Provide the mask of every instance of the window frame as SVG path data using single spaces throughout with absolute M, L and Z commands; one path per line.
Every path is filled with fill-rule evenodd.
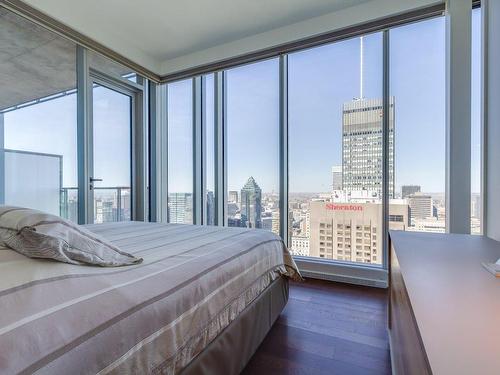
M 112 76 L 89 65 L 88 56 L 88 50 L 81 46 L 77 46 L 76 56 L 77 84 L 77 130 L 78 194 L 78 224 L 93 223 L 94 215 L 92 207 L 93 203 L 93 194 L 91 190 L 91 182 L 93 162 L 92 127 L 93 116 L 92 109 L 92 93 L 94 83 L 128 96 L 131 98 L 131 196 L 131 220 L 143 220 L 148 217 L 149 203 L 147 194 L 148 188 L 148 139 L 149 135 L 147 130 L 148 118 L 148 113 L 146 109 L 148 105 L 147 87 L 148 81 L 137 75 L 137 83 L 124 78 Z

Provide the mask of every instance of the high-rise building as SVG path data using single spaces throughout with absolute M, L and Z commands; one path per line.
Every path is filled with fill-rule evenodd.
M 240 209 L 241 213 L 241 225 L 250 228 L 261 228 L 262 226 L 261 218 L 262 208 L 262 193 L 261 189 L 256 182 L 251 176 L 241 190 L 240 196 L 241 198 L 241 205 Z
M 207 213 L 206 215 L 207 225 L 214 225 L 215 223 L 215 207 L 214 192 L 210 191 L 207 191 L 207 203 L 206 201 L 207 207 Z
M 103 222 L 113 222 L 117 220 L 117 209 L 119 208 L 116 208 L 114 200 L 109 199 L 107 200 L 103 200 L 102 203 L 101 208 L 102 218 Z
M 410 209 L 410 215 L 412 220 L 419 219 L 425 219 L 433 217 L 433 203 L 431 195 L 426 195 L 419 193 L 415 194 L 411 195 L 406 198 L 408 202 Z
M 406 230 L 410 231 L 419 232 L 445 233 L 446 227 L 445 221 L 446 220 L 434 217 L 423 219 L 415 219 L 412 226 L 411 226 Z
M 280 212 L 278 211 L 273 211 L 272 214 L 272 232 L 278 235 L 280 235 Z
M 228 202 L 238 203 L 238 191 L 228 191 Z
M 402 194 L 402 198 L 404 199 L 411 195 L 422 192 L 421 191 L 421 186 L 419 185 L 403 185 L 401 189 Z
M 227 205 L 227 214 L 228 218 L 235 218 L 239 213 L 239 208 L 237 204 L 233 202 L 228 202 Z
M 476 193 L 473 193 L 471 197 L 471 217 L 480 219 L 481 215 L 481 195 Z
M 381 225 L 382 221 L 382 203 L 338 203 L 315 201 L 310 203 L 311 213 L 311 229 L 309 255 L 315 257 L 355 262 L 370 263 L 382 263 L 382 240 L 383 234 Z M 408 226 L 408 205 L 395 203 L 391 205 L 391 212 L 389 218 L 389 229 L 406 230 Z
M 306 212 L 302 211 L 300 215 L 300 231 L 301 235 L 308 236 L 310 235 L 310 213 L 308 209 Z
M 184 224 L 182 223 L 191 224 L 192 222 L 192 193 L 169 193 L 168 198 L 168 212 L 169 222 L 173 223 L 177 223 Z
M 300 235 L 296 236 L 292 236 L 291 239 L 291 243 L 290 250 L 293 255 L 305 256 L 309 256 L 310 254 L 310 243 L 309 236 L 305 236 Z
M 339 166 L 333 166 L 332 169 L 332 190 L 342 190 L 342 167 L 341 165 Z
M 272 231 L 273 221 L 273 220 L 271 216 L 261 217 L 261 224 L 260 228 L 265 230 Z
M 131 220 L 131 199 L 130 190 L 125 190 L 119 189 L 118 194 L 120 194 L 120 198 L 119 203 L 120 203 L 120 207 L 118 207 L 118 221 L 126 221 Z
M 363 190 L 374 191 L 380 198 L 382 195 L 382 168 L 383 164 L 382 151 L 382 143 L 383 137 L 382 132 L 383 106 L 382 99 L 359 99 L 344 103 L 342 120 L 343 128 L 342 185 L 347 192 Z M 388 157 L 389 163 L 389 197 L 393 199 L 394 193 L 394 124 L 395 112 L 394 97 L 390 97 L 389 110 L 389 153 Z

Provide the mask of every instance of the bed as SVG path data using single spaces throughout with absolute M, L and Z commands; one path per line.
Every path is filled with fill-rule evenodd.
M 289 253 L 278 236 L 268 231 L 232 228 L 137 222 L 121 222 L 86 226 L 91 231 L 108 239 L 125 251 L 145 259 L 141 264 L 115 268 L 81 266 L 28 258 L 0 246 L 0 373 L 78 374 L 134 374 L 141 373 L 164 374 L 237 374 L 242 370 L 286 304 L 288 296 L 288 278 L 300 279 L 300 275 Z

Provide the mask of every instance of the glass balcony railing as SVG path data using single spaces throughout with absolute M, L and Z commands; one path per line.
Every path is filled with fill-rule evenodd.
M 123 221 L 127 221 L 131 220 L 131 191 L 130 187 L 94 187 L 94 200 L 93 204 L 94 210 L 94 223 L 99 223 Z M 74 187 L 66 187 L 61 189 L 60 208 L 60 216 L 72 221 L 77 222 L 78 218 L 78 188 Z

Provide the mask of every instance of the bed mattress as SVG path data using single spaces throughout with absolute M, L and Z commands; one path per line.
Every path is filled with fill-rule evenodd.
M 93 374 L 179 373 L 227 327 L 276 279 L 283 276 L 294 278 L 300 277 L 292 259 L 279 237 L 269 231 L 234 228 L 134 222 L 92 225 L 86 226 L 92 231 L 110 240 L 125 251 L 144 258 L 143 264 L 125 267 L 109 268 L 70 265 L 47 260 L 34 260 L 4 248 L 0 248 L 0 373 Z

